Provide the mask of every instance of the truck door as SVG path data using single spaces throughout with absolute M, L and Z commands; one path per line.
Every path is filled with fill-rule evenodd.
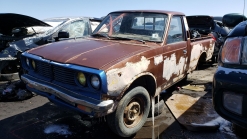
M 163 80 L 164 88 L 165 88 L 171 84 L 172 84 L 185 76 L 188 59 L 188 50 L 187 37 L 185 26 L 183 20 L 183 16 L 172 16 L 170 20 L 170 23 L 168 29 L 168 33 L 166 36 L 166 40 L 164 48 L 164 54 L 163 73 Z

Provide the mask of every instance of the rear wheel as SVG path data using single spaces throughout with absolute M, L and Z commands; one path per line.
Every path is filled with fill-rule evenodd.
M 107 116 L 107 122 L 112 131 L 113 131 L 118 135 L 122 136 L 123 137 L 128 137 L 136 133 L 144 124 L 147 118 L 149 112 L 150 104 L 150 98 L 149 94 L 145 88 L 141 87 L 135 87 L 126 94 L 120 101 L 115 111 Z

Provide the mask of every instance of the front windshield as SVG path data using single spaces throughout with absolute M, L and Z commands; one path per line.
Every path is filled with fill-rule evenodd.
M 128 12 L 124 13 L 112 13 L 107 16 L 95 30 L 93 34 L 99 34 L 103 36 L 112 37 L 110 38 L 126 39 L 130 39 L 147 41 L 151 41 L 160 42 L 163 40 L 163 36 L 166 25 L 166 23 L 168 16 L 164 14 L 151 13 L 145 12 Z

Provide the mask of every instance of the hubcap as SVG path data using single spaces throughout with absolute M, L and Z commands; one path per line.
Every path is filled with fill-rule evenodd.
M 124 121 L 125 125 L 129 128 L 136 126 L 140 121 L 142 119 L 143 113 L 143 109 L 141 107 L 142 103 L 140 102 L 143 102 L 139 99 L 133 99 L 126 107 L 124 113 Z

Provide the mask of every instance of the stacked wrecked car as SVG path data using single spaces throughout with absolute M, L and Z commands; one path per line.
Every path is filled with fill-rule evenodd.
M 43 20 L 43 21 L 24 15 L 9 13 L 4 14 L 0 14 L 0 70 L 3 77 L 8 78 L 8 74 L 19 72 L 20 67 L 19 58 L 21 53 L 32 48 L 45 44 L 61 40 L 61 39 L 74 38 L 82 37 L 90 35 L 100 22 L 102 20 L 98 18 L 84 17 L 68 17 L 52 18 Z
M 20 57 L 21 53 L 32 48 L 45 44 L 59 41 L 67 39 L 78 38 L 89 36 L 92 32 L 98 25 L 101 21 L 101 18 L 81 17 L 65 17 L 51 18 L 43 20 L 42 21 L 29 16 L 11 13 L 4 14 L 0 14 L 0 76 L 0 80 L 9 81 L 16 79 L 23 73 L 22 69 L 20 65 Z M 10 82 L 5 85 L 3 92 L 0 93 L 0 99 L 14 98 L 23 99 L 28 97 L 32 95 L 26 88 L 24 84 L 20 81 L 18 82 Z

